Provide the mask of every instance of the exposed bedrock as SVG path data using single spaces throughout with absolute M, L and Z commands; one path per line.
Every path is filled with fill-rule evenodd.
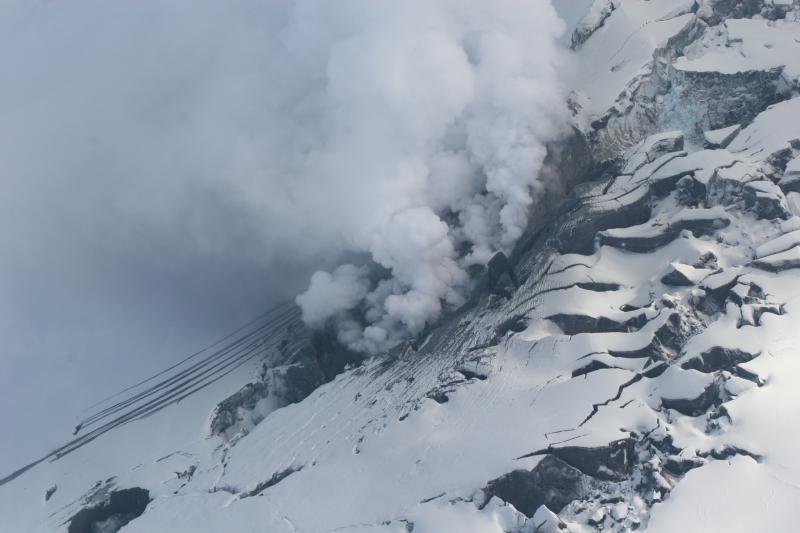
M 710 130 L 704 133 L 704 148 L 711 149 L 722 149 L 727 147 L 738 135 L 741 132 L 742 126 L 737 124 L 723 128 Z
M 703 142 L 703 131 L 717 129 L 734 124 L 751 122 L 756 115 L 771 105 L 780 101 L 786 97 L 781 88 L 782 67 L 733 73 L 723 73 L 715 71 L 699 71 L 683 70 L 670 67 L 668 73 L 671 88 L 664 96 L 662 105 L 658 112 L 659 119 L 669 121 L 669 127 L 680 127 L 691 139 Z
M 647 358 L 652 361 L 671 360 L 677 356 L 691 337 L 703 330 L 705 324 L 691 311 L 684 307 L 681 312 L 673 311 L 664 323 L 656 329 L 650 342 L 641 348 L 630 350 L 608 350 L 609 354 L 615 357 L 626 358 Z
M 597 0 L 591 7 L 590 12 L 578 23 L 571 36 L 571 49 L 577 49 L 584 43 L 599 29 L 604 25 L 606 20 L 608 19 L 618 6 L 618 2 L 614 0 Z
M 358 364 L 363 356 L 341 346 L 335 339 L 334 333 L 328 329 L 315 333 L 304 343 L 292 353 L 281 357 L 287 364 L 275 367 L 263 364 L 255 381 L 245 385 L 241 389 L 219 403 L 212 413 L 210 421 L 210 434 L 231 438 L 242 430 L 246 431 L 258 423 L 273 409 L 302 401 L 318 387 L 331 380 L 347 366 Z
M 556 141 L 547 145 L 547 154 L 543 163 L 541 178 L 545 181 L 546 186 L 562 197 L 576 185 L 585 181 L 590 178 L 596 166 L 590 144 L 585 134 L 580 130 L 573 126 Z
M 518 288 L 519 284 L 511 264 L 507 256 L 502 252 L 497 252 L 489 261 L 487 265 L 487 277 L 489 289 L 494 293 L 504 297 L 509 297 Z
M 704 202 L 706 195 L 706 185 L 694 179 L 692 171 L 682 170 L 658 180 L 652 184 L 653 194 L 659 198 L 665 196 L 674 190 L 678 189 L 678 200 L 681 205 L 698 206 Z
M 655 51 L 652 62 L 638 75 L 632 79 L 612 107 L 593 122 L 588 135 L 598 161 L 618 160 L 621 153 L 649 135 L 661 131 L 676 129 L 683 131 L 692 143 L 702 146 L 705 142 L 704 132 L 728 127 L 735 124 L 744 126 L 750 123 L 756 115 L 771 105 L 791 96 L 791 89 L 787 84 L 781 67 L 759 69 L 728 73 L 714 70 L 685 70 L 674 67 L 674 61 L 684 55 L 686 47 L 696 41 L 713 26 L 718 24 L 732 12 L 748 13 L 753 10 L 780 18 L 783 8 L 767 8 L 764 1 L 724 1 L 710 8 L 698 11 L 698 16 L 691 19 L 681 31 L 669 38 L 663 46 Z
M 592 361 L 583 366 L 576 369 L 572 372 L 572 377 L 576 377 L 588 374 L 596 371 L 608 369 L 613 368 L 609 365 L 601 361 L 597 360 L 592 360 Z
M 601 480 L 616 481 L 626 478 L 631 473 L 633 464 L 635 460 L 634 451 L 635 440 L 631 439 L 623 439 L 609 443 L 607 446 L 589 448 L 581 447 L 563 447 L 550 450 L 553 455 L 587 475 Z
M 67 533 L 115 533 L 134 519 L 142 515 L 151 500 L 148 490 L 137 487 L 109 492 L 105 500 L 81 510 L 70 519 Z
M 605 446 L 593 447 L 579 447 L 575 446 L 553 447 L 532 452 L 521 457 L 526 458 L 541 455 L 551 455 L 590 477 L 605 481 L 618 481 L 626 478 L 631 473 L 635 458 L 634 453 L 635 439 L 627 438 L 614 441 Z
M 783 18 L 792 8 L 792 2 L 780 2 L 768 0 L 704 0 L 699 3 L 703 6 L 698 12 L 699 16 L 712 25 L 718 24 L 729 18 L 748 18 L 758 15 L 771 20 Z
M 647 319 L 646 314 L 642 313 L 626 320 L 618 321 L 604 316 L 596 317 L 586 315 L 572 314 L 558 314 L 545 317 L 553 322 L 567 335 L 576 335 L 582 333 L 628 332 L 631 331 L 636 331 L 647 323 Z
M 220 402 L 215 409 L 210 422 L 210 431 L 212 435 L 222 435 L 242 419 L 238 409 L 246 411 L 252 411 L 256 406 L 258 402 L 268 397 L 269 393 L 269 385 L 265 382 L 257 382 L 255 383 L 248 383 L 232 395 Z
M 649 220 L 651 212 L 651 198 L 648 184 L 628 182 L 624 184 L 614 183 L 622 180 L 610 179 L 600 184 L 596 182 L 579 185 L 571 194 L 565 203 L 562 214 L 559 218 L 561 222 L 550 242 L 560 254 L 573 253 L 585 255 L 593 254 L 595 247 L 595 237 L 597 233 L 606 229 L 633 226 Z
M 676 184 L 676 199 L 680 205 L 691 207 L 698 207 L 704 205 L 707 194 L 707 189 L 706 185 L 700 182 L 690 175 L 679 178 Z
M 720 388 L 717 382 L 712 382 L 699 396 L 692 398 L 662 398 L 661 404 L 663 408 L 675 410 L 684 415 L 690 417 L 696 417 L 705 414 L 712 407 L 719 405 L 721 403 L 720 394 Z
M 796 140 L 793 149 L 790 153 L 786 153 L 786 162 L 778 169 L 783 173 L 779 178 L 778 184 L 784 193 L 788 194 L 791 192 L 800 193 L 800 140 Z
M 260 496 L 263 492 L 279 483 L 293 474 L 302 470 L 302 467 L 291 467 L 275 473 L 268 479 L 257 484 L 252 490 L 240 493 L 238 498 L 242 499 L 255 496 Z
M 672 221 L 667 225 L 651 232 L 636 234 L 632 232 L 599 232 L 598 237 L 600 245 L 606 245 L 638 253 L 647 253 L 668 244 L 680 236 L 681 231 L 687 230 L 697 237 L 710 234 L 719 229 L 726 227 L 731 222 L 726 218 L 720 217 L 713 214 L 706 216 L 699 216 Z
M 688 360 L 681 365 L 685 369 L 694 369 L 705 373 L 709 373 L 725 369 L 729 369 L 741 363 L 747 362 L 755 358 L 759 354 L 754 354 L 738 349 L 725 348 L 717 346 L 694 357 Z
M 784 193 L 779 186 L 769 181 L 764 180 L 762 181 L 750 182 L 743 187 L 743 198 L 745 209 L 752 211 L 757 218 L 770 220 L 775 219 L 788 219 L 791 215 Z
M 756 268 L 770 272 L 777 273 L 789 270 L 800 268 L 800 247 L 795 247 L 785 251 L 770 255 L 752 262 L 751 265 Z
M 668 286 L 694 286 L 705 275 L 711 272 L 701 268 L 696 268 L 691 266 L 674 263 L 669 268 L 666 274 L 661 278 L 661 282 Z
M 489 482 L 483 491 L 489 496 L 495 496 L 513 505 L 518 510 L 530 518 L 541 505 L 546 505 L 548 509 L 558 513 L 569 503 L 583 496 L 585 488 L 580 471 L 554 456 L 549 455 L 543 458 L 532 470 L 515 470 Z

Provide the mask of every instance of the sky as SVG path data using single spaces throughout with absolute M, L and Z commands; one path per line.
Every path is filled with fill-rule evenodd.
M 240 98 L 221 95 L 236 88 L 217 86 L 226 68 L 249 69 L 231 64 L 237 54 L 222 51 L 237 36 L 214 24 L 222 14 L 246 22 L 246 13 L 216 13 L 211 2 L 169 7 L 170 2 L 11 1 L 0 4 L 0 193 L 0 340 L 0 419 L 19 436 L 12 441 L 5 430 L 1 465 L 8 466 L 60 443 L 84 407 L 140 377 L 145 376 L 231 330 L 302 288 L 304 265 L 287 256 L 287 249 L 271 249 L 253 209 L 245 208 L 242 190 L 229 190 L 224 179 L 236 171 L 236 151 L 257 150 L 247 145 L 248 131 L 229 136 L 244 112 Z
M 342 341 L 364 351 L 380 350 L 423 329 L 444 311 L 461 303 L 471 287 L 466 268 L 512 247 L 545 184 L 538 177 L 548 143 L 565 127 L 563 74 L 570 61 L 562 47 L 566 29 L 547 0 L 413 0 L 389 3 L 366 0 L 272 2 L 252 0 L 210 1 L 5 0 L 0 7 L 0 263 L 0 421 L 25 437 L 2 442 L 0 469 L 59 443 L 84 407 L 229 332 L 276 303 L 296 297 L 310 325 L 335 321 Z M 376 281 L 369 264 L 381 264 L 383 277 Z

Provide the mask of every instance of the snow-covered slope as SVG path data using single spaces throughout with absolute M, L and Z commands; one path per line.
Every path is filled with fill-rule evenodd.
M 295 308 L 281 308 L 216 346 L 99 406 L 64 449 L 0 485 L 0 514 L 3 531 L 125 532 L 280 531 L 418 532 L 795 531 L 793 503 L 800 501 L 800 403 L 796 387 L 800 377 L 800 105 L 799 91 L 800 1 L 596 0 L 576 26 L 572 41 L 580 74 L 572 95 L 576 122 L 594 154 L 593 180 L 578 184 L 556 209 L 538 214 L 512 256 L 492 259 L 472 300 L 418 338 L 364 361 L 301 325 Z

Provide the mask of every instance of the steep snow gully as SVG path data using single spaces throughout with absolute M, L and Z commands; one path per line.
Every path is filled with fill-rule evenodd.
M 796 504 L 800 499 L 800 357 L 800 0 L 597 0 L 582 3 L 584 18 L 566 12 L 575 29 L 570 42 L 580 68 L 570 100 L 575 129 L 549 163 L 573 189 L 552 208 L 538 212 L 511 257 L 497 256 L 478 276 L 482 282 L 469 302 L 415 339 L 369 358 L 337 346 L 333 332 L 308 330 L 294 305 L 279 307 L 229 337 L 106 400 L 78 425 L 74 438 L 44 458 L 0 480 L 0 514 L 3 531 L 246 532 L 458 532 L 796 531 Z

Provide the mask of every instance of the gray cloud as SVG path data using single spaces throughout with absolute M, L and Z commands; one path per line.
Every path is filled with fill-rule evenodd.
M 541 184 L 537 179 L 546 141 L 554 135 L 562 117 L 558 73 L 564 59 L 554 43 L 562 28 L 548 0 L 461 1 L 445 0 L 311 2 L 205 1 L 8 0 L 0 6 L 0 209 L 0 335 L 3 339 L 0 418 L 12 425 L 27 424 L 28 441 L 47 440 L 48 430 L 29 421 L 54 409 L 66 414 L 226 332 L 274 303 L 309 288 L 299 300 L 310 322 L 338 321 L 343 341 L 364 349 L 378 349 L 419 330 L 445 308 L 462 302 L 468 283 L 464 268 L 514 244 Z M 345 253 L 380 263 L 392 275 L 376 284 L 360 266 L 338 268 Z M 365 314 L 356 318 L 348 310 L 358 306 Z
M 324 203 L 309 208 L 343 243 L 344 250 L 364 253 L 391 273 L 390 278 L 371 283 L 363 276 L 354 280 L 353 272 L 315 275 L 307 291 L 297 299 L 308 322 L 317 323 L 328 317 L 339 323 L 341 340 L 366 352 L 383 349 L 421 330 L 444 310 L 462 303 L 470 284 L 464 268 L 485 261 L 498 250 L 508 252 L 525 228 L 532 204 L 545 185 L 539 177 L 548 142 L 557 135 L 565 117 L 559 74 L 566 60 L 557 43 L 563 27 L 549 1 L 455 2 L 445 0 L 396 3 L 350 2 L 294 12 L 282 32 L 289 44 L 301 43 L 307 57 L 321 58 L 324 70 L 311 72 L 305 86 L 319 75 L 325 83 L 291 104 L 314 109 L 318 135 L 296 159 L 294 188 L 302 199 L 320 195 Z

